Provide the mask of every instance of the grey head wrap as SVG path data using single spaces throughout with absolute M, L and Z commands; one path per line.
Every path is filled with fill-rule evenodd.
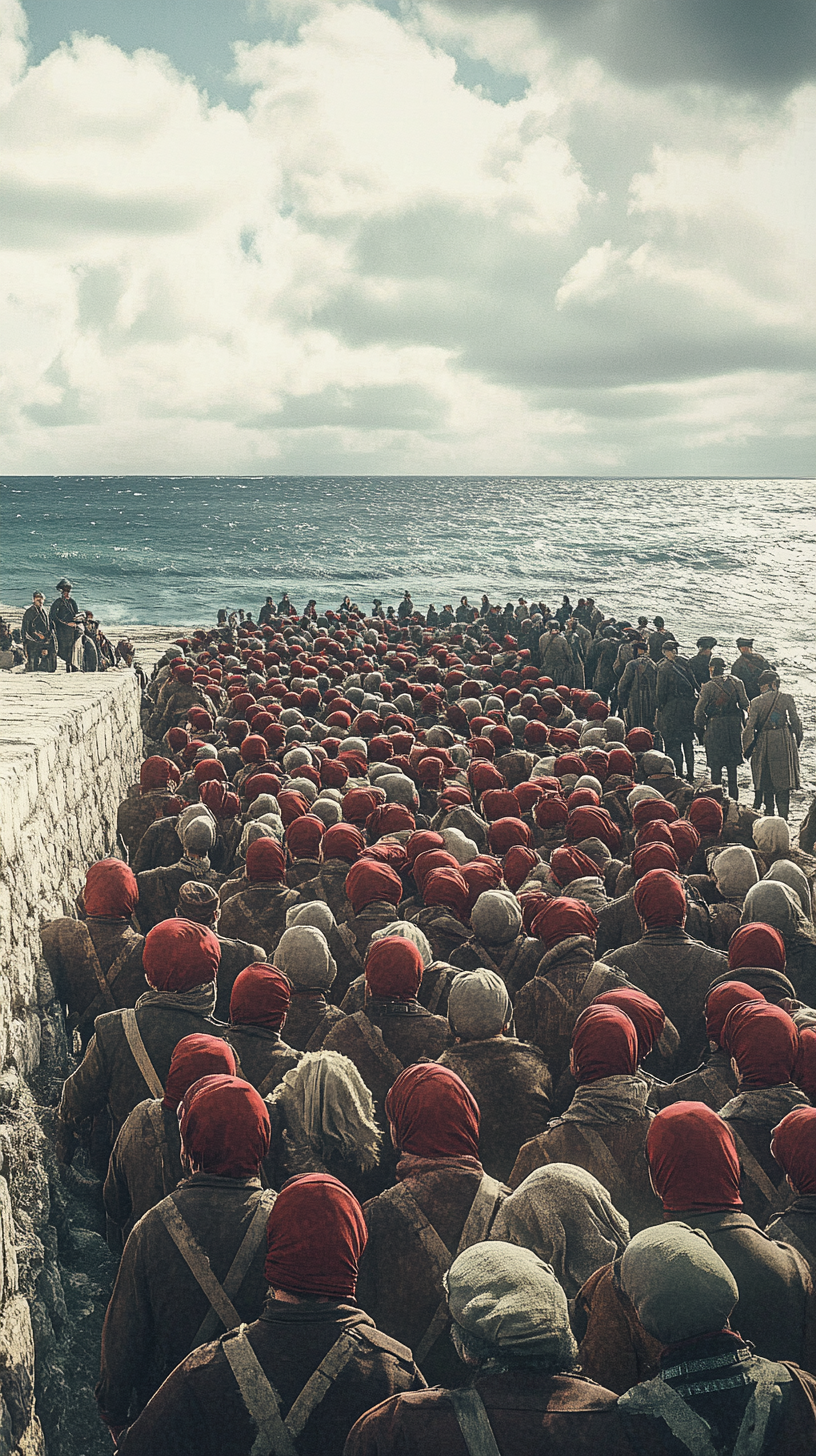
M 285 930 L 273 953 L 272 964 L 290 978 L 295 987 L 322 991 L 329 990 L 336 977 L 336 964 L 330 952 L 325 935 L 316 927 L 299 924 Z
M 488 890 L 482 892 L 477 899 L 471 913 L 471 925 L 475 936 L 491 944 L 504 945 L 516 939 L 522 928 L 522 914 L 518 899 L 508 890 Z
M 480 1040 L 499 1035 L 512 1018 L 512 1005 L 504 981 L 496 972 L 483 968 L 470 971 L 463 971 L 455 976 L 450 986 L 448 1006 L 448 1021 L 454 1034 L 467 1040 Z
M 711 858 L 709 864 L 709 871 L 718 889 L 725 899 L 741 900 L 750 888 L 758 882 L 759 877 L 754 856 L 747 847 L 740 845 L 731 845 L 715 853 Z
M 745 897 L 741 918 L 741 924 L 760 922 L 770 925 L 779 931 L 787 946 L 800 930 L 808 930 L 808 924 L 802 912 L 799 896 L 788 885 L 778 881 L 764 879 L 750 889 Z
M 287 928 L 294 926 L 311 926 L 319 930 L 327 937 L 336 927 L 335 917 L 327 903 L 320 901 L 313 901 L 295 905 L 286 911 L 286 924 Z
M 762 852 L 786 855 L 790 848 L 790 833 L 787 821 L 778 816 L 763 816 L 754 823 L 752 834 L 757 848 Z
M 417 947 L 423 960 L 423 968 L 427 969 L 434 959 L 433 951 L 429 941 L 419 927 L 412 922 L 399 919 L 372 933 L 371 942 L 388 937 L 400 937 L 409 941 Z
M 739 1298 L 738 1286 L 731 1272 L 703 1232 L 681 1223 L 672 1222 L 661 1227 L 647 1229 L 635 1236 L 624 1253 L 621 1268 L 622 1287 L 634 1306 L 644 1329 L 664 1344 L 672 1344 L 723 1328 Z
M 206 856 L 210 848 L 214 845 L 216 837 L 215 829 L 211 820 L 202 816 L 197 816 L 188 821 L 184 827 L 180 836 L 184 850 L 199 855 Z
M 764 877 L 764 881 L 774 881 L 783 883 L 798 896 L 803 914 L 808 920 L 812 922 L 812 902 L 810 884 L 804 872 L 792 860 L 777 860 Z
M 329 1171 L 325 1164 L 339 1157 L 363 1170 L 375 1167 L 379 1160 L 382 1135 L 375 1121 L 375 1111 L 371 1094 L 353 1063 L 338 1052 L 322 1050 L 304 1055 L 296 1067 L 289 1070 L 269 1099 L 280 1110 L 285 1125 L 284 1140 L 289 1174 Z
M 501 1349 L 523 1350 L 531 1346 L 560 1360 L 562 1369 L 569 1369 L 577 1356 L 577 1348 L 570 1329 L 567 1299 L 551 1268 L 530 1250 L 507 1243 L 492 1241 L 475 1244 L 457 1256 L 443 1280 L 451 1317 L 460 1328 Z
M 573 1298 L 591 1274 L 620 1255 L 629 1243 L 629 1224 L 615 1207 L 606 1188 L 586 1170 L 570 1164 L 554 1163 L 537 1169 L 526 1178 L 500 1208 L 490 1236 L 533 1250 L 546 1263 L 551 1265 L 568 1298 Z

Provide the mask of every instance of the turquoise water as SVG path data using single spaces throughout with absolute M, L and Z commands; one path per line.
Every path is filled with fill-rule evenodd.
M 4 477 L 0 483 L 2 558 L 1 601 L 23 607 L 39 585 L 51 601 L 58 577 L 69 574 L 79 606 L 92 608 L 103 622 L 173 623 L 212 620 L 221 607 L 258 610 L 266 595 L 288 591 L 297 605 L 314 596 L 320 605 L 336 606 L 347 591 L 368 610 L 375 595 L 395 602 L 407 586 L 420 607 L 482 592 L 502 601 L 533 595 L 557 606 L 563 592 L 588 594 L 617 615 L 660 612 L 686 643 L 707 629 L 727 643 L 744 632 L 785 662 L 808 665 L 816 612 L 816 494 L 810 481 L 503 478 Z

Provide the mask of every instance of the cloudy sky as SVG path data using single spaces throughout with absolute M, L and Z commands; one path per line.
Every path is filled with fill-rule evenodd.
M 0 472 L 804 475 L 814 474 L 816 8 L 805 0 L 254 0 L 0 0 Z

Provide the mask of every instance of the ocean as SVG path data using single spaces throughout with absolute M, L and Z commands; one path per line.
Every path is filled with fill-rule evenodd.
M 266 596 L 288 591 L 296 606 L 315 596 L 319 606 L 336 607 L 347 592 L 368 612 L 375 597 L 396 603 L 407 587 L 420 610 L 468 595 L 476 603 L 483 591 L 502 603 L 523 595 L 559 605 L 562 595 L 593 595 L 600 606 L 620 617 L 661 614 L 686 648 L 704 631 L 716 636 L 726 660 L 733 660 L 737 635 L 753 636 L 758 650 L 780 667 L 787 687 L 796 694 L 810 739 L 802 759 L 811 765 L 816 724 L 816 482 L 807 480 L 482 477 L 59 477 L 0 478 L 1 602 L 23 609 L 38 586 L 51 602 L 63 573 L 73 581 L 75 599 L 114 631 L 118 624 L 210 625 L 220 607 L 259 610 Z

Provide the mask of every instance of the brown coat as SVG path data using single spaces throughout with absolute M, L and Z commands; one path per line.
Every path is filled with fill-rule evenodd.
M 677 1078 L 671 1084 L 656 1087 L 650 1098 L 650 1103 L 660 1109 L 679 1101 L 700 1101 L 716 1112 L 736 1091 L 736 1078 L 732 1068 L 730 1055 L 719 1047 L 709 1055 L 706 1061 L 694 1070 Z
M 320 868 L 320 861 L 307 858 L 300 858 L 291 862 L 286 871 L 286 883 L 290 888 L 298 890 L 304 885 L 314 879 Z
M 622 947 L 607 956 L 608 963 L 624 972 L 631 983 L 658 1002 L 673 1022 L 681 1037 L 673 1072 L 677 1075 L 692 1069 L 700 1060 L 707 1047 L 704 1012 L 705 1000 L 711 981 L 728 968 L 727 956 L 695 940 L 679 927 L 645 931 L 638 943 Z
M 613 901 L 598 915 L 599 924 L 596 936 L 596 951 L 608 960 L 608 952 L 636 942 L 641 938 L 644 929 L 634 905 L 633 888 Z M 686 925 L 687 934 L 708 945 L 710 937 L 709 914 L 705 905 L 688 898 Z
M 132 1006 L 148 988 L 144 975 L 141 956 L 143 937 L 134 931 L 129 921 L 119 918 L 96 917 L 81 921 L 66 916 L 42 926 L 41 935 L 43 953 L 59 999 L 77 1021 L 84 1042 L 90 1035 L 95 1017 L 108 1010 Z
M 808 1264 L 812 1274 L 816 1268 L 816 1196 L 808 1196 L 798 1195 L 779 1215 L 772 1217 L 766 1225 L 765 1232 L 773 1239 L 792 1245 Z
M 359 1303 L 371 1315 L 378 1327 L 413 1350 L 428 1383 L 459 1383 L 462 1370 L 447 1334 L 449 1323 L 440 1319 L 438 1336 L 425 1356 L 416 1355 L 443 1299 L 442 1270 L 400 1209 L 400 1189 L 405 1186 L 446 1248 L 448 1268 L 456 1253 L 482 1177 L 480 1170 L 452 1166 L 443 1160 L 437 1169 L 426 1159 L 421 1166 L 427 1169 L 418 1176 L 409 1176 L 367 1203 L 364 1209 L 369 1237 L 360 1265 L 357 1295 Z M 482 1238 L 486 1238 L 501 1202 L 499 1198 Z
M 64 1084 L 58 1115 L 64 1125 L 74 1128 L 86 1118 L 108 1106 L 115 1133 L 121 1127 L 128 1115 L 150 1092 L 127 1042 L 120 1011 L 112 1011 L 98 1018 L 83 1061 Z M 182 1004 L 178 1007 L 148 1004 L 136 1010 L 137 1025 L 159 1080 L 164 1086 L 174 1048 L 183 1037 L 195 1033 L 219 1036 L 227 1029 L 203 1012 L 191 1010 Z
M 443 1016 L 447 1015 L 448 1001 L 452 982 L 460 969 L 445 962 L 432 962 L 425 970 L 417 995 L 417 1000 L 428 1011 Z M 341 1004 L 341 1008 L 346 1015 L 365 1009 L 365 974 L 360 974 L 350 985 Z
M 169 1198 L 147 1212 L 132 1231 L 126 1245 L 103 1326 L 100 1374 L 96 1395 L 102 1417 L 111 1425 L 125 1425 L 135 1391 L 135 1407 L 141 1409 L 162 1381 L 190 1351 L 211 1304 L 165 1226 L 161 1214 L 164 1206 L 173 1202 L 209 1261 L 213 1273 L 222 1285 L 262 1198 L 271 1206 L 272 1196 L 262 1192 L 258 1178 L 231 1179 L 198 1173 L 187 1179 Z M 232 1303 L 244 1322 L 259 1316 L 267 1289 L 263 1273 L 267 1241 L 262 1237 Z M 213 1319 L 214 1334 L 224 1331 L 219 1321 Z
M 217 996 L 214 1015 L 217 1020 L 228 1021 L 231 995 L 234 983 L 241 971 L 251 964 L 266 962 L 266 953 L 262 946 L 237 939 L 232 939 L 221 935 L 216 932 L 221 949 L 221 955 L 217 975 Z
M 480 1159 L 487 1174 L 502 1181 L 507 1181 L 521 1146 L 546 1128 L 550 1113 L 551 1079 L 543 1053 L 536 1047 L 509 1037 L 500 1036 L 484 1040 L 458 1043 L 446 1050 L 437 1060 L 458 1074 L 468 1087 L 480 1108 Z
M 382 901 L 373 901 L 358 914 L 352 913 L 345 922 L 354 938 L 356 949 L 363 963 L 373 935 L 401 917 L 401 911 L 388 902 Z
M 386 1095 L 402 1069 L 421 1060 L 436 1060 L 450 1041 L 449 1025 L 444 1018 L 432 1015 L 416 1002 L 379 1001 L 369 1001 L 365 1010 L 338 1022 L 325 1039 L 322 1048 L 343 1053 L 354 1063 L 372 1094 L 380 1119 L 382 1114 Z M 381 1034 L 384 1048 L 372 1049 L 360 1027 L 366 1020 Z
M 329 1003 L 322 992 L 294 990 L 286 1022 L 285 1033 L 288 1044 L 301 1052 L 320 1050 L 327 1036 L 344 1018 L 344 1014 L 339 1007 Z
M 493 970 L 503 978 L 512 1001 L 521 989 L 535 974 L 544 953 L 542 941 L 525 935 L 520 935 L 511 942 L 500 945 L 489 944 L 473 937 L 451 953 L 451 964 L 459 969 L 472 970 L 483 968 Z
M 321 900 L 328 904 L 338 924 L 346 923 L 354 916 L 353 908 L 345 893 L 345 881 L 351 866 L 347 861 L 339 859 L 331 859 L 323 862 L 314 878 L 300 887 L 300 901 Z
M 300 1456 L 341 1456 L 346 1436 L 359 1415 L 398 1392 L 420 1389 L 424 1384 L 408 1349 L 379 1332 L 354 1302 L 289 1305 L 267 1297 L 261 1317 L 247 1328 L 247 1338 L 268 1378 L 281 1398 L 281 1411 L 284 1416 L 338 1338 L 349 1329 L 358 1335 L 355 1351 L 308 1420 L 296 1443 Z M 199 1348 L 174 1371 L 118 1445 L 124 1456 L 249 1456 L 258 1432 L 247 1411 L 220 1341 Z
M 456 917 L 450 909 L 441 905 L 433 905 L 422 909 L 410 917 L 427 938 L 431 946 L 434 960 L 438 960 L 452 963 L 452 956 L 470 937 L 470 928 Z
M 146 830 L 155 821 L 163 818 L 165 805 L 170 797 L 165 790 L 152 790 L 147 793 L 128 797 L 120 803 L 117 812 L 117 834 L 124 842 L 128 852 L 128 857 L 131 862 Z
M 132 870 L 137 875 L 143 871 L 177 863 L 183 855 L 183 848 L 176 830 L 178 820 L 177 816 L 169 816 L 156 820 L 148 825 L 130 862 Z
M 145 934 L 156 925 L 175 916 L 182 885 L 193 880 L 218 888 L 222 882 L 222 877 L 210 867 L 209 860 L 191 861 L 185 856 L 175 864 L 141 872 L 137 877 L 139 897 L 135 913 L 140 929 Z
M 269 1028 L 251 1025 L 230 1025 L 225 1037 L 235 1052 L 240 1067 L 240 1076 L 258 1090 L 263 1097 L 270 1094 L 289 1070 L 298 1064 L 302 1055 L 283 1040 L 280 1034 Z
M 529 1369 L 520 1372 L 478 1374 L 473 1382 L 484 1403 L 499 1450 L 507 1456 L 613 1456 L 635 1456 L 618 1413 L 615 1395 L 578 1374 L 545 1376 Z M 468 1449 L 446 1390 L 434 1388 L 415 1395 L 399 1396 L 370 1411 L 355 1426 L 345 1447 L 345 1456 L 454 1456 L 468 1456 Z M 460 1365 L 456 1383 L 461 1385 L 466 1373 Z
M 629 1222 L 632 1235 L 661 1221 L 663 1207 L 651 1188 L 645 1150 L 651 1115 L 641 1119 L 610 1123 L 584 1124 L 573 1121 L 558 1121 L 522 1147 L 508 1180 L 511 1188 L 515 1190 L 532 1171 L 548 1163 L 566 1163 L 583 1168 L 597 1178 L 609 1191 L 617 1209 Z M 596 1137 L 604 1144 L 605 1153 L 593 1144 Z M 592 1141 L 583 1136 L 585 1127 Z
M 108 1242 L 112 1252 L 118 1257 L 131 1230 L 142 1216 L 176 1188 L 183 1176 L 180 1153 L 180 1135 L 176 1110 L 165 1107 L 160 1099 L 148 1099 L 139 1103 L 128 1116 L 119 1132 L 112 1152 L 104 1185 L 104 1199 L 108 1228 Z
M 794 1249 L 761 1231 L 749 1216 L 736 1211 L 705 1213 L 677 1212 L 671 1218 L 702 1230 L 733 1274 L 741 1295 L 730 1320 L 733 1328 L 754 1345 L 757 1354 L 772 1360 L 790 1360 L 812 1370 L 816 1351 L 813 1284 L 807 1263 Z M 656 1373 L 660 1350 L 642 1328 L 619 1287 L 620 1260 L 594 1273 L 575 1298 L 576 1335 L 581 1339 L 580 1356 L 583 1370 L 620 1392 Z
M 571 936 L 542 955 L 535 977 L 520 989 L 514 1009 L 516 1031 L 519 1038 L 538 1046 L 543 1052 L 555 1085 L 568 1066 L 573 1027 L 577 1018 L 594 997 L 606 991 L 629 984 L 625 973 L 595 959 L 593 942 L 585 936 Z
M 286 911 L 297 902 L 297 893 L 284 885 L 264 883 L 252 883 L 247 888 L 232 896 L 223 905 L 219 927 L 222 934 L 262 945 L 268 957 L 272 955 L 286 927 Z

